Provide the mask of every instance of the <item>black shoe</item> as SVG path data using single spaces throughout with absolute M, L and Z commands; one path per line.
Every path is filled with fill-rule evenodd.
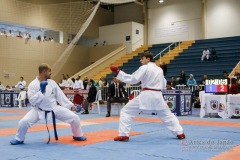
M 106 117 L 110 117 L 110 113 L 108 113 L 107 112 Z
M 80 114 L 89 114 L 89 112 L 87 111 L 85 111 Z

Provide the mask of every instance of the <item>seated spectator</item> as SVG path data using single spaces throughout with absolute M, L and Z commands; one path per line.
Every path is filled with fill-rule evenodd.
M 165 89 L 168 90 L 172 90 L 173 88 L 171 86 L 171 82 L 167 82 L 166 87 Z
M 237 82 L 236 84 L 237 80 L 235 78 L 231 78 L 231 85 L 229 90 L 229 94 L 238 94 L 238 93 Z
M 230 77 L 229 79 L 227 71 L 223 71 L 223 79 L 227 79 L 228 85 L 230 84 Z
M 40 43 L 42 39 L 40 35 L 39 36 L 38 35 L 36 39 L 37 39 Z
M 94 102 L 96 100 L 97 90 L 93 83 L 95 82 L 91 79 L 89 81 L 88 79 L 89 90 L 88 94 L 87 99 L 84 100 L 84 109 L 85 111 L 81 113 L 84 114 L 89 114 L 89 113 L 88 109 L 90 104 Z
M 179 78 L 178 77 L 179 81 L 179 85 L 185 85 L 186 83 L 186 76 L 184 72 L 184 70 L 182 70 L 182 71 Z
M 77 77 L 74 83 L 73 88 L 74 89 L 84 89 L 83 82 L 80 78 L 81 78 L 81 76 L 77 76 Z
M 7 35 L 8 37 L 12 36 L 10 37 L 14 37 L 14 35 L 12 31 L 10 29 L 9 32 Z
M 218 58 L 216 54 L 216 52 L 215 48 L 212 48 L 211 53 L 211 59 L 214 61 L 216 61 Z
M 22 33 L 20 31 L 16 37 L 20 38 L 24 38 L 22 36 Z
M 194 108 L 200 108 L 201 107 L 200 102 L 199 93 L 201 90 L 200 86 L 199 85 L 195 88 L 197 89 L 193 92 L 193 100 Z
M 208 60 L 206 61 L 210 60 L 210 53 L 208 49 L 206 48 L 205 48 L 202 55 L 201 60 L 201 61 Z
M 190 90 L 190 87 L 187 85 L 185 85 L 184 90 Z
M 194 78 L 193 74 L 190 74 L 189 77 L 188 81 L 187 79 L 187 84 L 188 86 L 192 86 L 197 85 L 196 80 Z
M 8 84 L 5 88 L 5 90 L 12 90 L 12 89 Z
M 204 73 L 203 78 L 200 82 L 199 84 L 201 85 L 205 85 L 205 82 L 207 78 L 207 74 L 205 74 Z
M 176 82 L 174 77 L 171 77 L 171 82 L 170 80 L 171 86 L 172 88 L 176 88 Z
M 5 90 L 5 88 L 2 84 L 0 80 L 0 90 Z

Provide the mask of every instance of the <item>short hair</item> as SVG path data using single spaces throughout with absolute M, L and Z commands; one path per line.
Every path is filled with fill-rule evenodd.
M 141 58 L 145 57 L 150 59 L 151 62 L 153 59 L 153 54 L 149 51 L 145 51 L 141 56 Z
M 45 63 L 41 63 L 43 64 L 40 64 L 38 69 L 40 74 L 41 73 L 44 71 L 48 71 L 47 70 L 51 69 L 49 65 Z
M 93 84 L 94 84 L 94 80 L 92 79 L 88 80 Z
M 223 75 L 225 72 L 227 75 L 227 71 L 223 71 Z
M 20 78 L 24 79 L 22 76 Z

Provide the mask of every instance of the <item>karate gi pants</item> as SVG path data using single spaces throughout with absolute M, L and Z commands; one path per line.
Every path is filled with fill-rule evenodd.
M 141 111 L 139 108 L 139 97 L 137 97 L 127 103 L 122 109 L 120 114 L 119 129 L 119 136 L 129 136 L 129 135 L 131 128 L 131 123 L 133 120 Z M 180 124 L 178 120 L 174 114 L 172 113 L 168 107 L 166 107 L 166 109 L 161 110 L 152 112 L 157 113 L 158 117 L 162 120 L 163 123 L 166 127 L 168 129 L 176 136 L 183 133 L 183 129 Z
M 37 108 L 33 108 L 19 121 L 17 135 L 16 133 L 15 139 L 19 141 L 23 141 L 25 140 L 25 136 L 27 132 L 28 128 L 29 128 L 36 123 L 41 119 L 44 119 L 45 121 L 45 118 L 43 118 L 45 114 L 45 111 L 41 111 Z M 75 137 L 79 137 L 83 136 L 83 134 L 80 123 L 80 118 L 74 113 L 68 109 L 60 106 L 55 106 L 53 111 L 54 111 L 56 119 L 70 124 L 72 129 L 73 136 Z M 51 117 L 48 121 L 48 125 L 52 125 L 52 119 Z M 51 116 L 51 113 L 47 113 L 50 114 Z

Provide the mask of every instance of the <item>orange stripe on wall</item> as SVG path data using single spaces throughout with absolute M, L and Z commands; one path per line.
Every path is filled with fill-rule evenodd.
M 0 110 L 0 112 L 14 113 L 19 113 L 24 114 L 30 111 L 28 110 Z
M 74 141 L 72 137 L 72 135 L 64 136 L 60 136 L 58 141 L 55 140 L 55 138 L 51 138 L 51 141 L 54 142 L 65 144 L 68 144 L 78 146 L 83 146 L 97 143 L 102 142 L 108 141 L 111 140 L 118 135 L 118 131 L 116 130 L 103 130 L 99 131 L 96 131 L 83 134 L 87 137 L 87 140 L 85 141 Z M 133 136 L 143 134 L 143 132 L 137 132 L 131 131 L 130 136 Z M 45 141 L 47 141 L 46 138 Z

